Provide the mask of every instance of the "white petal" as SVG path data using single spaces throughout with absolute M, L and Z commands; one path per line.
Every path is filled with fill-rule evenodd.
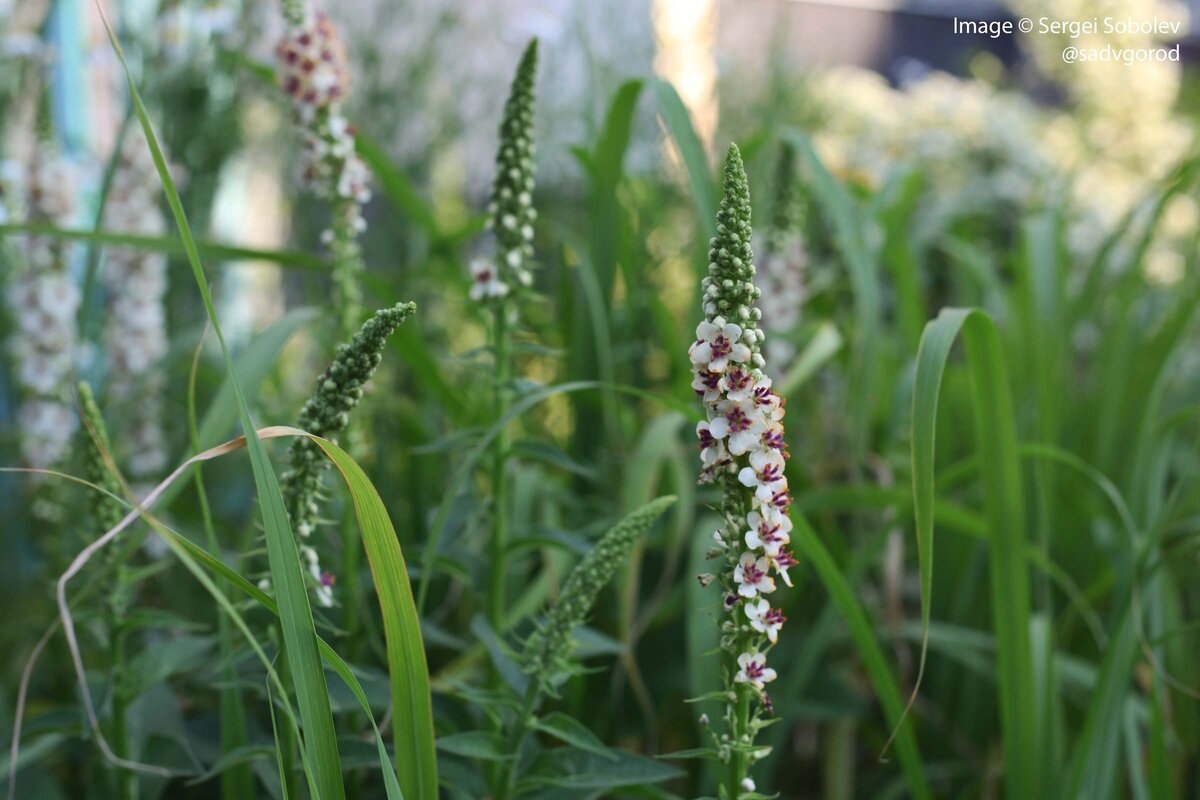
M 755 470 L 750 467 L 743 467 L 738 474 L 738 481 L 748 488 L 754 488 L 758 483 L 758 479 Z

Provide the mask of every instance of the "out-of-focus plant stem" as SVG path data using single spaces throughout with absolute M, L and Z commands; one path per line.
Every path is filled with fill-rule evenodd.
M 493 447 L 492 474 L 494 504 L 489 552 L 488 621 L 497 634 L 501 632 L 504 621 L 506 590 L 505 552 L 507 544 L 507 526 L 508 504 L 506 465 L 508 442 L 507 431 L 501 430 L 496 436 Z M 511 376 L 510 334 L 508 328 L 508 305 L 502 301 L 495 305 L 493 319 L 494 385 L 494 411 L 497 419 L 503 418 L 508 409 L 508 386 Z M 499 683 L 498 671 L 492 668 L 493 683 Z

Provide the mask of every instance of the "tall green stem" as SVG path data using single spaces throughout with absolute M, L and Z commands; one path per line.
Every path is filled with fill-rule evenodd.
M 506 758 L 502 763 L 495 795 L 496 800 L 508 800 L 515 786 L 517 772 L 516 763 L 528 729 L 528 724 L 540 694 L 537 678 L 531 678 L 525 692 L 520 712 L 511 727 L 506 742 L 505 752 Z
M 508 444 L 507 432 L 503 430 L 495 437 L 493 449 L 492 476 L 494 503 L 491 537 L 488 550 L 490 571 L 487 608 L 489 624 L 499 634 L 503 626 L 506 597 L 506 563 L 508 500 L 506 463 Z M 506 303 L 499 302 L 494 311 L 493 344 L 494 359 L 494 402 L 496 419 L 503 418 L 508 409 L 508 387 L 511 377 L 510 348 Z M 498 682 L 499 676 L 493 667 L 492 674 L 494 683 Z
M 731 703 L 730 712 L 732 716 L 730 723 L 730 730 L 733 748 L 730 759 L 726 783 L 728 800 L 737 800 L 741 793 L 743 780 L 747 777 L 748 767 L 748 754 L 739 745 L 743 737 L 749 733 L 750 693 L 744 684 L 735 684 L 733 690 L 736 696 L 736 701 Z M 736 669 L 736 662 L 732 668 Z
M 112 745 L 115 753 L 120 759 L 132 760 L 127 723 L 127 693 L 121 682 L 125 672 L 125 630 L 117 620 L 115 610 L 112 615 L 110 656 L 113 682 L 112 697 Z M 137 774 L 131 770 L 121 767 L 117 772 L 117 800 L 137 800 L 138 781 Z

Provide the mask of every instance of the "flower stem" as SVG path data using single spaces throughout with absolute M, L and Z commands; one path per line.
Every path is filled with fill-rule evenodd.
M 736 699 L 731 705 L 730 733 L 733 747 L 730 759 L 726 787 L 729 800 L 737 800 L 741 793 L 743 780 L 747 777 L 748 765 L 747 753 L 739 747 L 742 739 L 748 732 L 749 722 L 750 694 L 747 686 L 743 684 L 735 684 L 733 688 Z
M 537 678 L 531 678 L 525 692 L 520 711 L 509 732 L 506 742 L 505 753 L 507 757 L 502 763 L 495 795 L 495 800 L 507 800 L 515 786 L 517 774 L 517 760 L 527 732 L 529 719 L 532 715 L 540 694 Z
M 121 681 L 125 671 L 125 629 L 115 618 L 113 613 L 114 624 L 111 630 L 111 650 L 110 654 L 113 680 L 112 699 L 112 732 L 113 748 L 116 755 L 123 759 L 132 760 L 127 723 L 127 693 Z M 136 773 L 126 768 L 119 768 L 117 772 L 117 799 L 122 800 L 136 800 L 138 792 L 138 777 Z
M 489 545 L 490 576 L 488 591 L 488 620 L 495 632 L 499 634 L 503 626 L 506 594 L 505 580 L 506 576 L 505 559 L 508 507 L 506 463 L 508 439 L 506 431 L 501 430 L 494 441 L 492 473 L 494 504 L 492 533 Z M 494 369 L 494 395 L 496 418 L 501 418 L 507 413 L 510 372 L 509 336 L 506 305 L 502 302 L 496 306 L 494 313 L 493 344 L 495 360 Z M 493 683 L 499 683 L 499 674 L 492 668 Z

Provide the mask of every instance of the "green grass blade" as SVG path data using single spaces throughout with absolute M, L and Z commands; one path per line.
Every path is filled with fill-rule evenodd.
M 792 395 L 825 364 L 841 350 L 843 343 L 842 334 L 832 322 L 826 321 L 821 323 L 804 348 L 794 360 L 782 380 L 779 391 L 782 396 L 787 397 Z
M 220 327 L 200 258 L 185 212 L 146 110 L 117 39 L 105 20 L 109 38 L 125 73 L 134 109 L 144 132 L 207 313 L 221 348 L 237 402 L 241 424 L 247 436 L 247 446 L 261 510 L 271 578 L 279 599 L 281 627 L 285 647 L 291 668 L 304 732 L 304 744 L 314 779 L 313 792 L 321 800 L 341 800 L 345 793 L 328 691 L 318 652 L 316 632 L 295 538 L 284 507 L 279 485 L 263 444 L 258 438 L 246 399 L 236 375 L 234 363 Z
M 804 518 L 798 514 L 793 514 L 792 542 L 814 568 L 829 594 L 832 602 L 848 625 L 862 664 L 868 675 L 887 719 L 894 728 L 895 749 L 906 779 L 911 796 L 917 798 L 933 798 L 910 721 L 904 718 L 905 710 L 897 684 L 875 636 L 874 628 L 838 565 Z
M 692 124 L 689 112 L 673 86 L 668 81 L 654 80 L 651 85 L 658 102 L 658 107 L 666 126 L 672 137 L 687 172 L 689 187 L 705 245 L 715 234 L 717 196 L 708 161 L 703 145 Z
M 159 237 L 95 230 L 66 229 L 38 223 L 0 223 L 0 237 L 29 234 L 72 241 L 84 241 L 94 246 L 105 245 L 177 255 L 187 255 L 187 250 L 180 240 L 172 237 Z M 255 260 L 274 263 L 280 266 L 312 271 L 327 271 L 330 265 L 319 257 L 298 251 L 264 250 L 196 240 L 194 244 L 199 254 L 216 261 Z
M 420 625 L 403 555 L 396 534 L 380 496 L 363 471 L 345 451 L 328 440 L 313 438 L 314 442 L 323 450 L 341 474 L 351 496 L 382 612 L 392 694 L 393 734 L 396 763 L 404 796 L 410 800 L 438 800 L 438 785 L 433 718 L 428 671 Z
M 984 312 L 972 309 L 945 309 L 925 327 L 918 353 L 913 401 L 912 471 L 921 592 L 922 624 L 921 662 L 924 666 L 931 602 L 933 555 L 934 445 L 939 397 L 947 360 L 953 343 L 961 333 L 966 345 L 971 378 L 977 446 L 989 536 L 993 626 L 996 633 L 1006 793 L 1013 800 L 1038 797 L 1040 728 L 1030 640 L 1029 578 L 1026 563 L 1025 513 L 1017 448 L 1015 420 L 1006 367 L 994 323 Z
M 355 138 L 357 152 L 379 183 L 384 194 L 395 209 L 414 223 L 433 240 L 441 238 L 442 234 L 438 223 L 430 206 L 419 194 L 408 179 L 388 158 L 382 148 L 372 140 L 359 133 Z

